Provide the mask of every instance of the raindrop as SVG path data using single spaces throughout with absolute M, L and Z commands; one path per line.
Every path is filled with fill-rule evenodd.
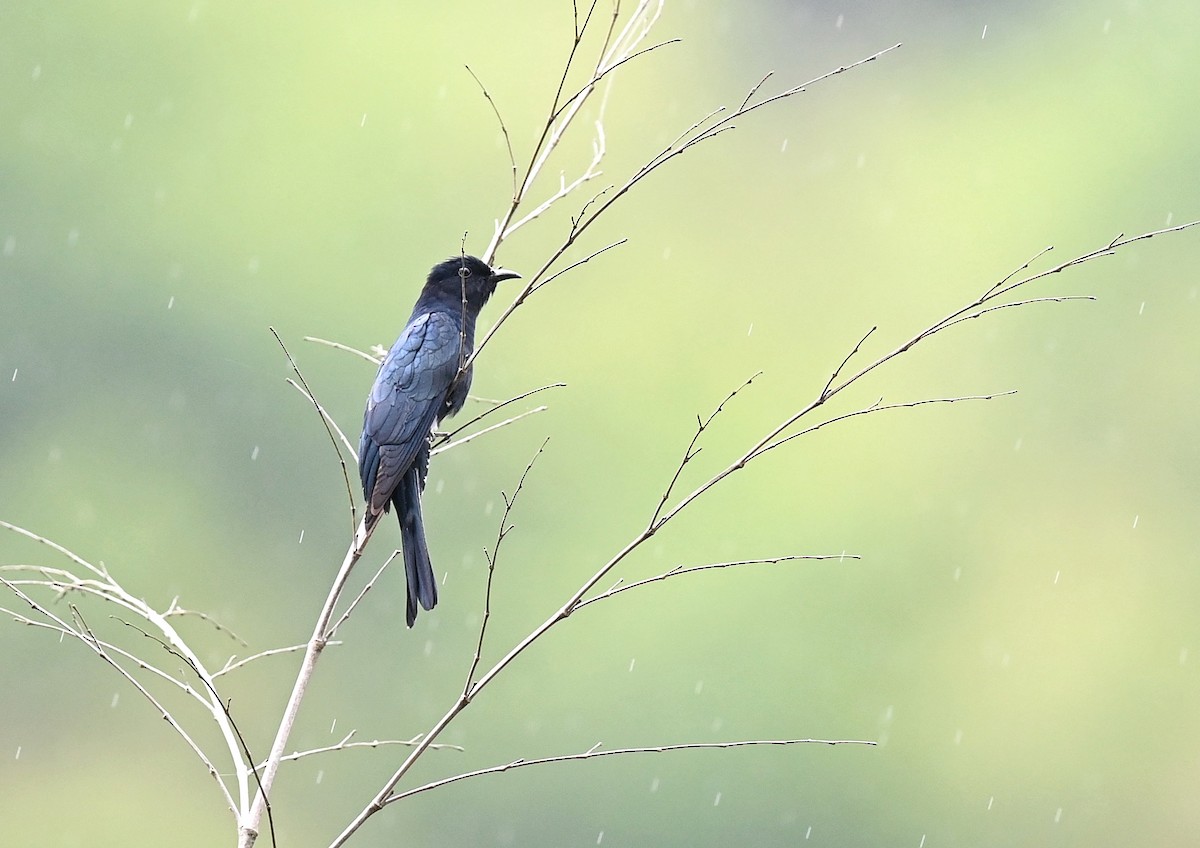
M 432 640 L 427 640 L 424 644 L 424 655 L 427 657 L 431 655 L 433 650 L 433 645 Z
M 319 785 L 322 783 L 324 772 L 323 768 L 316 773 L 315 784 Z
M 31 76 L 32 80 L 36 81 L 40 78 L 42 71 L 42 66 L 39 64 L 33 67 Z
M 926 834 L 923 834 L 920 840 L 919 844 L 919 848 L 923 848 L 925 844 L 926 838 Z
M 1061 807 L 1057 809 L 1054 817 L 1054 821 L 1057 825 L 1061 820 L 1063 810 Z
M 337 721 L 336 716 L 332 721 L 331 726 L 329 732 L 331 734 L 333 733 L 336 727 Z
M 363 112 L 360 123 L 360 127 L 365 127 L 365 125 L 367 118 L 367 114 Z
M 247 264 L 247 269 L 250 274 L 255 274 L 258 272 L 260 265 L 260 261 L 258 257 L 251 257 Z
M 434 489 L 436 494 L 440 494 L 443 492 L 445 484 L 445 478 L 439 478 L 436 483 Z
M 807 827 L 804 839 L 807 840 L 810 838 L 813 829 L 811 825 Z
M 636 659 L 635 658 L 631 658 L 629 666 L 629 672 L 633 672 L 636 661 Z
M 1103 28 L 1103 33 L 1107 35 L 1109 32 L 1111 27 L 1111 23 L 1112 23 L 1111 19 L 1106 19 Z
M 252 461 L 256 460 L 259 454 L 259 446 L 256 445 L 253 449 L 251 453 L 251 457 Z
M 954 569 L 953 580 L 956 582 L 960 581 L 962 569 L 960 565 Z
M 658 791 L 660 784 L 660 778 L 656 777 L 651 781 L 650 792 L 654 793 Z
M 494 507 L 494 501 L 489 501 L 485 504 L 484 511 L 484 515 L 489 517 L 493 513 Z
M 598 834 L 596 842 L 597 845 L 601 844 L 603 839 L 604 833 L 604 831 L 600 831 Z
M 130 129 L 134 121 L 134 117 L 131 113 L 127 113 L 124 119 L 124 127 L 126 130 Z
M 992 809 L 994 801 L 994 796 L 990 796 L 988 801 L 986 809 L 989 811 Z
M 1002 667 L 1006 668 L 1010 665 L 1011 659 L 1011 655 L 1008 653 L 1004 653 L 1001 663 Z
M 963 731 L 959 728 L 955 733 L 954 740 L 954 744 L 957 746 L 961 744 L 963 737 Z
M 1014 445 L 1014 451 L 1018 451 L 1021 449 L 1023 442 L 1023 438 L 1018 438 Z
M 12 382 L 15 382 L 17 376 L 18 370 L 19 369 L 15 368 L 11 379 Z
M 860 153 L 857 158 L 856 165 L 857 169 L 862 169 L 865 165 L 865 153 Z
M 3 249 L 3 254 L 6 256 L 11 256 L 14 254 L 16 246 L 16 241 L 15 236 L 10 235 L 5 238 Z
M 704 685 L 703 680 L 698 680 L 695 685 L 694 690 L 694 694 L 699 695 L 702 690 Z
M 839 14 L 836 20 L 835 24 L 835 28 L 840 30 L 842 28 L 844 21 L 844 15 Z
M 718 717 L 713 720 L 711 724 L 711 730 L 715 732 L 719 731 L 723 725 L 723 719 Z
M 747 334 L 748 338 L 752 333 L 753 327 L 753 323 L 752 321 L 748 329 Z
M 79 231 L 77 228 L 73 228 L 68 232 L 67 239 L 67 243 L 69 247 L 73 247 L 77 244 L 79 237 Z
M 299 535 L 298 544 L 302 544 L 304 536 L 304 531 L 302 528 Z
M 1173 212 L 1168 212 L 1166 219 L 1166 225 L 1169 226 L 1171 225 L 1173 218 Z
M 718 806 L 720 802 L 722 794 L 723 793 L 719 792 L 715 795 L 713 807 Z
M 988 26 L 989 25 L 985 24 L 982 31 L 981 40 L 985 39 L 988 27 Z
M 781 153 L 786 152 L 788 145 L 788 139 L 785 138 L 782 143 L 781 148 Z
M 112 698 L 110 702 L 110 708 L 116 708 L 119 702 L 119 692 L 114 692 Z
M 1140 515 L 1135 515 L 1135 517 L 1133 521 L 1133 528 L 1136 529 L 1138 525 Z
M 170 296 L 167 307 L 168 310 L 172 310 L 175 300 L 174 296 Z
M 1141 315 L 1144 313 L 1145 306 L 1145 302 L 1143 301 L 1140 305 L 1138 314 Z
M 1058 585 L 1061 574 L 1061 570 L 1057 570 L 1055 575 L 1053 583 L 1055 584 L 1053 585 Z
M 1187 648 L 1181 648 L 1179 656 L 1179 664 L 1182 665 L 1186 663 L 1189 653 Z
M 672 251 L 669 246 L 664 248 L 662 257 L 664 261 L 669 260 L 671 256 Z
M 21 755 L 22 750 L 22 746 L 18 746 L 16 750 L 15 758 L 13 759 L 18 760 L 19 760 Z

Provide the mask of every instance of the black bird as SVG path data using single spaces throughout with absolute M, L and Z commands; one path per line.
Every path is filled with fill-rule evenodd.
M 432 426 L 463 408 L 472 379 L 472 367 L 463 368 L 473 351 L 476 318 L 500 281 L 521 276 L 499 267 L 493 269 L 476 257 L 463 255 L 448 259 L 432 269 L 404 329 L 382 363 L 367 401 L 360 443 L 359 465 L 366 503 L 365 527 L 370 528 L 394 504 L 400 527 L 407 582 L 407 623 L 410 628 L 416 619 L 418 601 L 425 610 L 431 610 L 437 602 L 437 589 L 423 527 L 420 500 L 428 471 Z

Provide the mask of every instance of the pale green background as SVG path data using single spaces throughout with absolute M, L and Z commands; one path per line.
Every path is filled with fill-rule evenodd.
M 468 750 L 428 756 L 413 779 L 591 747 L 785 736 L 879 739 L 880 747 L 689 752 L 532 769 L 457 785 L 379 814 L 353 845 L 1184 846 L 1200 842 L 1199 448 L 1200 230 L 1155 240 L 1039 285 L 1034 294 L 1095 293 L 1098 303 L 1043 305 L 966 324 L 881 372 L 844 405 L 1020 389 L 1006 400 L 889 413 L 824 431 L 746 469 L 628 563 L 624 578 L 733 557 L 850 551 L 865 559 L 704 574 L 648 588 L 581 613 L 522 658 L 444 737 Z M 303 639 L 347 538 L 345 488 L 323 429 L 297 392 L 268 325 L 281 331 L 323 402 L 354 435 L 373 370 L 363 361 L 301 341 L 308 333 L 363 347 L 395 338 L 427 267 L 460 247 L 481 250 L 506 199 L 506 163 L 492 117 L 463 64 L 486 80 L 525 156 L 570 37 L 568 4 L 91 2 L 4 4 L 0 24 L 0 515 L 105 563 L 138 595 L 209 611 L 258 649 Z M 694 484 L 811 397 L 859 334 L 878 323 L 870 357 L 971 297 L 1049 243 L 1059 261 L 1128 234 L 1200 217 L 1200 16 L 1193 2 L 930 3 L 672 3 L 656 32 L 685 40 L 628 68 L 609 104 L 607 178 L 615 182 L 710 107 L 734 104 L 769 69 L 775 91 L 903 40 L 902 50 L 740 123 L 737 131 L 653 177 L 588 243 L 629 235 L 630 244 L 547 289 L 517 313 L 479 363 L 476 392 L 494 399 L 561 379 L 549 411 L 435 461 L 425 513 L 437 568 L 449 573 L 438 610 L 404 629 L 401 572 L 388 574 L 321 666 L 294 745 L 321 746 L 356 727 L 362 738 L 407 737 L 426 729 L 462 686 L 501 500 L 545 436 L 552 437 L 517 510 L 496 581 L 493 656 L 543 618 L 644 524 L 698 414 L 757 369 L 765 373 L 714 429 L 692 471 Z M 5 845 L 231 845 L 234 830 L 207 775 L 138 695 L 79 645 L 6 623 L 0 626 L 0 839 Z M 332 755 L 287 768 L 274 798 L 280 846 L 325 845 L 396 766 L 397 748 Z M 277 658 L 239 676 L 228 694 L 250 745 L 265 754 L 295 661 Z M 532 270 L 563 230 L 561 217 L 532 227 L 501 251 L 505 265 Z M 186 627 L 215 664 L 242 648 L 197 623 Z M 4 534 L 0 561 L 51 561 L 49 552 Z M 399 539 L 390 522 L 370 548 L 369 568 Z

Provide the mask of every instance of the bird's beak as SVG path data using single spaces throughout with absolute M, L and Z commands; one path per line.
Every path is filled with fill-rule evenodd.
M 492 270 L 491 279 L 497 283 L 505 280 L 514 279 L 520 279 L 521 275 L 514 271 L 500 267 L 497 267 Z

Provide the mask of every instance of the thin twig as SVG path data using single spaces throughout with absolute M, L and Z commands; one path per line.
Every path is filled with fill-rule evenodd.
M 496 118 L 505 142 L 511 170 L 513 185 L 514 196 L 518 189 L 517 181 L 518 168 L 508 129 L 496 103 L 487 88 L 471 68 L 466 64 L 466 70 L 476 82 L 492 110 Z
M 164 618 L 178 617 L 192 617 L 199 618 L 218 632 L 224 633 L 232 639 L 244 646 L 249 644 L 228 627 L 222 624 L 209 614 L 201 611 L 186 609 L 178 606 L 178 598 L 174 598 L 167 610 L 162 613 Z
M 547 410 L 548 406 L 542 405 L 509 418 L 456 440 L 442 444 L 438 447 L 430 450 L 431 456 L 436 455 L 466 443 L 488 433 L 507 426 L 524 418 Z
M 354 354 L 377 366 L 381 364 L 382 358 L 344 344 L 311 336 L 305 336 L 302 340 L 324 345 Z
M 393 550 L 392 554 L 387 558 L 375 573 L 367 582 L 357 596 L 353 599 L 339 618 L 326 632 L 326 637 L 331 640 L 337 631 L 351 616 L 359 604 L 373 587 L 384 572 L 401 552 L 400 550 Z M 330 641 L 328 645 L 341 644 Z
M 744 389 L 751 385 L 754 380 L 762 374 L 758 371 L 733 390 L 719 403 L 706 419 L 701 419 L 697 415 L 697 426 L 676 468 L 674 473 L 663 492 L 659 502 L 650 520 L 650 525 L 654 526 L 680 478 L 686 466 L 701 450 L 697 445 L 699 439 L 725 407 L 730 402 Z
M 706 564 L 697 566 L 685 567 L 681 565 L 652 577 L 626 584 L 620 581 L 609 589 L 599 594 L 581 601 L 576 607 L 577 610 L 596 602 L 612 597 L 623 592 L 683 575 L 704 571 L 732 568 L 741 566 L 761 564 L 773 564 L 803 560 L 820 561 L 853 559 L 860 560 L 861 555 L 842 553 L 822 555 L 789 555 L 771 558 L 750 559 Z
M 356 731 L 351 730 L 338 744 L 300 751 L 282 756 L 281 761 L 294 761 L 320 754 L 355 748 L 374 748 L 399 745 L 411 747 L 420 741 L 420 735 L 415 736 L 408 740 L 377 740 L 350 742 Z M 461 746 L 446 744 L 431 745 L 429 749 L 464 751 Z
M 464 702 L 469 701 L 472 696 L 474 677 L 481 658 L 491 611 L 491 601 L 493 581 L 499 552 L 504 540 L 513 527 L 507 521 L 524 487 L 527 478 L 537 460 L 544 451 L 550 438 L 546 437 L 530 460 L 521 475 L 511 497 L 501 492 L 505 505 L 499 523 L 496 539 L 490 552 L 485 548 L 484 553 L 488 566 L 483 613 L 475 652 L 466 677 L 462 695 Z
M 584 760 L 602 757 L 647 753 L 661 753 L 685 750 L 704 750 L 762 746 L 787 746 L 805 744 L 830 746 L 847 745 L 859 745 L 873 747 L 877 745 L 875 741 L 861 740 L 802 739 L 783 739 L 779 740 L 744 740 L 723 742 L 693 743 L 612 749 L 601 749 L 598 744 L 585 752 L 558 756 L 533 759 L 520 759 L 504 764 L 476 770 L 437 780 L 387 797 L 382 803 L 387 804 L 453 783 L 485 775 L 499 773 L 523 767 Z
M 832 417 L 802 430 L 780 438 L 776 441 L 761 446 L 751 453 L 747 454 L 743 462 L 746 463 L 797 438 L 810 434 L 832 424 L 851 419 L 884 411 L 909 408 L 933 404 L 951 404 L 963 401 L 990 400 L 1000 397 L 1016 395 L 1016 389 L 991 394 L 958 396 L 922 399 L 913 401 L 884 404 L 877 402 L 867 407 Z
M 267 657 L 294 653 L 305 649 L 306 644 L 299 644 L 289 646 L 265 650 L 236 661 L 234 656 L 230 657 L 222 668 L 211 675 L 215 679 L 228 673 L 246 666 L 255 661 Z M 331 642 L 330 645 L 340 644 Z
M 344 447 L 356 464 L 358 460 L 358 451 L 333 418 L 309 393 L 306 389 L 291 378 L 287 378 L 286 382 L 294 387 L 313 403 L 326 424 L 327 428 L 332 428 Z M 343 471 L 345 472 L 345 463 L 343 462 Z M 349 481 L 346 485 L 349 489 Z
M 433 445 L 437 447 L 444 442 L 449 441 L 464 430 L 492 415 L 505 407 L 536 394 L 550 389 L 567 387 L 565 383 L 558 382 L 527 391 L 503 401 L 493 402 L 493 406 L 447 433 L 441 434 L 434 440 Z
M 273 327 L 268 328 L 283 351 L 300 384 L 297 388 L 302 388 L 302 392 L 309 400 L 317 411 L 336 453 L 345 485 L 351 517 L 350 527 L 354 527 L 357 521 L 357 515 L 352 486 L 346 463 L 338 446 L 338 439 L 334 432 L 335 428 L 344 443 L 349 444 L 341 430 L 333 423 L 332 419 L 317 400 L 294 359 L 279 335 Z M 350 448 L 351 453 L 357 462 L 357 454 Z

